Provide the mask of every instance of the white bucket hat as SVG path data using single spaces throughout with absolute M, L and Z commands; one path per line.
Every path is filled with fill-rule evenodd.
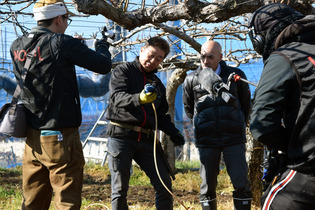
M 61 15 L 63 15 L 67 14 L 70 16 L 74 16 L 74 14 L 68 11 L 68 10 L 63 0 L 40 0 L 35 4 L 33 9 L 34 17 L 36 21 L 45 20 L 57 17 Z

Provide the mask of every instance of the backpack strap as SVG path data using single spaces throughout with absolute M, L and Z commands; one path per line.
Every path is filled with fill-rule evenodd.
M 25 63 L 23 69 L 21 73 L 21 77 L 13 94 L 11 102 L 11 106 L 16 106 L 17 103 L 20 96 L 21 91 L 23 88 L 25 79 L 31 64 L 32 58 L 33 58 L 35 53 L 36 53 L 36 50 L 34 49 L 39 40 L 45 35 L 43 33 L 28 49 L 26 52 L 27 52 L 27 55 Z M 15 110 L 14 108 L 13 110 Z
M 296 75 L 297 80 L 300 87 L 302 87 L 302 82 L 298 71 L 296 67 L 293 62 L 292 62 L 288 56 L 281 52 L 277 51 L 276 51 L 271 54 L 276 54 L 280 55 L 289 63 L 291 67 L 294 71 Z

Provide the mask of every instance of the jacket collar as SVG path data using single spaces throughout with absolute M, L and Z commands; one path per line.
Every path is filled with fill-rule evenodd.
M 41 26 L 36 26 L 32 28 L 30 32 L 31 33 L 53 33 L 53 32 L 45 27 Z

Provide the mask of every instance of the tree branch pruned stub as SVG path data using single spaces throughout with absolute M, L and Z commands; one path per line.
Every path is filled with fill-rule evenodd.
M 131 30 L 137 27 L 150 23 L 161 23 L 169 21 L 174 21 L 183 19 L 199 23 L 218 23 L 227 20 L 232 17 L 238 16 L 246 13 L 250 13 L 266 3 L 265 1 L 257 0 L 250 1 L 246 0 L 227 0 L 219 2 L 213 1 L 210 3 L 204 1 L 194 0 L 186 0 L 175 5 L 168 3 L 158 4 L 160 5 L 143 6 L 131 11 L 124 11 L 120 8 L 118 8 L 103 0 L 94 0 L 90 1 L 86 0 L 74 0 L 77 5 L 77 11 L 93 15 L 101 14 L 105 17 L 112 20 L 121 26 L 129 30 Z M 308 14 L 312 12 L 312 7 L 310 2 L 306 0 L 292 0 L 288 3 L 298 10 Z M 280 2 L 279 0 L 275 0 L 274 2 Z

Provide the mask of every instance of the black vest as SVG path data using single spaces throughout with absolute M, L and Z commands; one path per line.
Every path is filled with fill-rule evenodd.
M 27 119 L 30 126 L 36 129 L 54 129 L 64 127 L 78 127 L 81 123 L 81 114 L 79 96 L 74 65 L 65 62 L 58 52 L 62 49 L 62 40 L 67 35 L 51 33 L 40 33 L 35 33 L 27 34 L 15 40 L 11 46 L 11 55 L 14 67 L 14 72 L 17 78 L 20 79 L 20 74 L 23 68 L 26 58 L 26 52 L 33 43 L 37 43 L 33 47 L 36 52 L 33 58 L 25 80 L 23 90 L 21 94 L 21 101 L 27 109 Z M 40 40 L 37 39 L 43 34 Z
M 315 170 L 315 60 L 315 43 L 306 43 L 294 42 L 292 43 L 286 44 L 274 52 L 283 56 L 290 64 L 295 71 L 297 80 L 301 88 L 299 97 L 300 105 L 290 138 L 288 146 L 288 155 L 291 161 L 289 167 L 302 172 L 310 173 Z

